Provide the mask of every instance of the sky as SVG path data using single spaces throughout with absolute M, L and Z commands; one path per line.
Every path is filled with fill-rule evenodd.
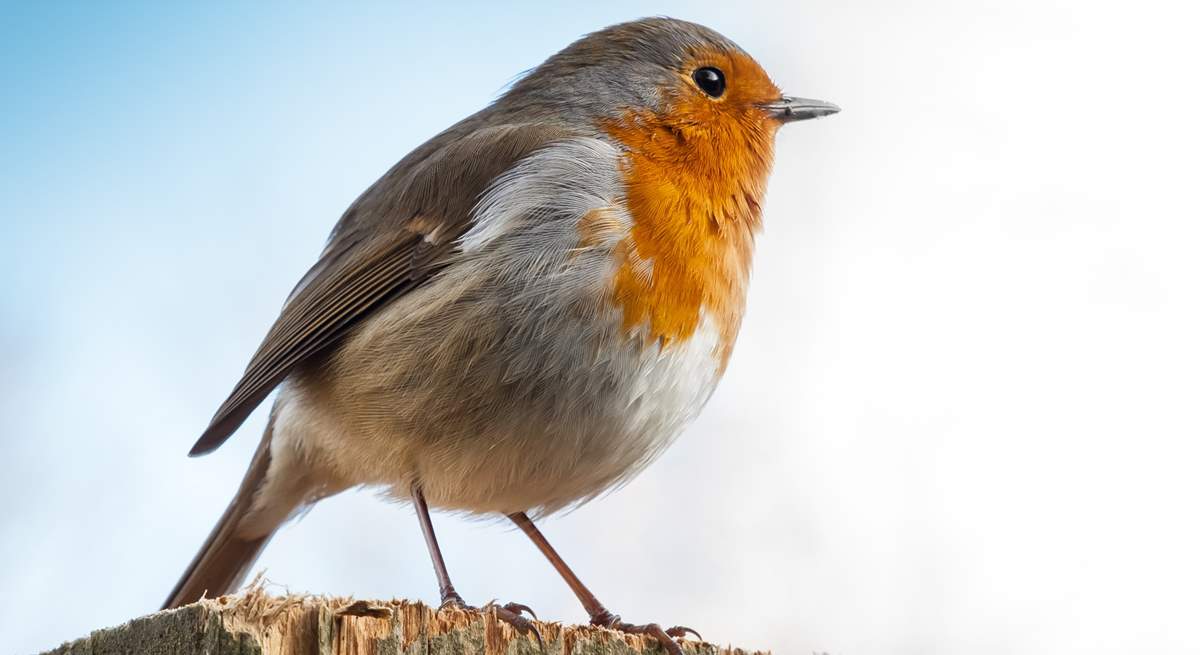
M 345 207 L 396 160 L 444 127 L 486 105 L 516 77 L 585 32 L 623 20 L 662 13 L 707 24 L 743 45 L 789 93 L 837 102 L 845 111 L 832 118 L 790 126 L 780 134 L 746 320 L 725 380 L 700 418 L 664 456 L 626 487 L 542 525 L 549 538 L 606 605 L 630 620 L 692 625 L 711 640 L 782 653 L 883 654 L 1200 652 L 1200 522 L 1200 412 L 1200 203 L 1196 191 L 1200 88 L 1195 83 L 1197 10 L 1182 2 L 1004 1 L 616 2 L 580 4 L 401 3 L 4 3 L 0 32 L 0 458 L 0 630 L 11 653 L 30 653 L 157 609 L 233 493 L 265 422 L 261 410 L 216 454 L 193 460 L 185 456 Z M 437 588 L 412 511 L 362 490 L 333 498 L 281 531 L 258 562 L 275 590 L 437 601 Z M 518 600 L 552 620 L 586 620 L 570 592 L 522 535 L 503 523 L 433 517 L 457 588 L 469 601 Z

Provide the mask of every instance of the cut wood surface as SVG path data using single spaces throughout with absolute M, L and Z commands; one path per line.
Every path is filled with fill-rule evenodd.
M 155 613 L 65 644 L 47 653 L 54 655 L 460 655 L 490 654 L 613 655 L 663 653 L 662 647 L 652 639 L 629 635 L 591 626 L 566 626 L 552 622 L 534 622 L 545 643 L 544 652 L 532 635 L 522 635 L 487 610 L 432 609 L 422 603 L 399 600 L 371 601 L 309 596 L 271 596 L 256 587 L 242 595 L 208 599 L 177 609 Z M 766 655 L 697 641 L 687 641 L 682 643 L 686 653 L 700 655 Z

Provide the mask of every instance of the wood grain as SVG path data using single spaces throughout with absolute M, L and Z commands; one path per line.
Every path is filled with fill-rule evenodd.
M 242 595 L 207 599 L 180 608 L 155 613 L 65 644 L 44 655 L 480 655 L 621 655 L 662 653 L 661 647 L 653 640 L 589 626 L 567 626 L 552 622 L 535 622 L 546 644 L 543 652 L 533 637 L 520 634 L 489 611 L 434 610 L 423 604 L 401 600 L 371 601 L 309 596 L 271 596 L 256 588 Z M 766 655 L 735 648 L 688 640 L 683 649 L 691 655 Z

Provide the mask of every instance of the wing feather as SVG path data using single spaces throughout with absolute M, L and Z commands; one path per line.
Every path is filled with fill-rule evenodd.
M 241 378 L 190 452 L 193 457 L 217 449 L 280 382 L 302 362 L 335 345 L 357 321 L 391 299 L 417 288 L 446 266 L 457 240 L 470 224 L 471 208 L 494 179 L 532 151 L 567 136 L 563 129 L 542 125 L 504 125 L 478 128 L 470 118 L 413 151 L 355 201 L 339 221 L 324 252 L 294 291 Z

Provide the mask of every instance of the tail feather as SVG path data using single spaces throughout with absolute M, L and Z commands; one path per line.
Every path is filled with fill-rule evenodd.
M 250 539 L 238 535 L 239 524 L 251 509 L 256 494 L 266 477 L 270 462 L 270 444 L 273 426 L 269 424 L 267 429 L 236 495 L 163 605 L 163 609 L 170 609 L 194 602 L 203 597 L 214 597 L 232 592 L 239 587 L 278 526 L 274 526 L 267 534 Z

